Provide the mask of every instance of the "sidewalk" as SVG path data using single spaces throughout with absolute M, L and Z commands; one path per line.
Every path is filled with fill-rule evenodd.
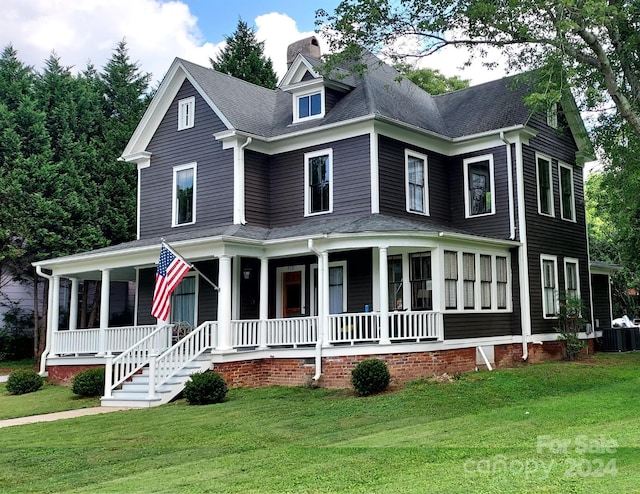
M 37 415 L 3 420 L 0 420 L 0 429 L 2 428 L 20 425 L 43 422 L 48 422 L 78 417 L 83 416 L 100 414 L 131 409 L 126 407 L 103 407 L 96 407 L 72 410 L 41 415 Z

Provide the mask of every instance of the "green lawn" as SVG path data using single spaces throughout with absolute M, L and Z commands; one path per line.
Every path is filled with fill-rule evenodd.
M 584 362 L 542 364 L 501 371 L 468 374 L 448 383 L 420 382 L 386 394 L 358 399 L 350 391 L 298 388 L 271 388 L 260 390 L 232 390 L 223 404 L 192 408 L 181 401 L 153 409 L 126 411 L 55 422 L 0 429 L 0 490 L 4 493 L 45 492 L 227 492 L 234 493 L 329 492 L 384 493 L 465 492 L 501 493 L 506 492 L 640 492 L 640 353 L 617 355 L 601 355 Z M 0 393 L 0 405 L 8 398 Z

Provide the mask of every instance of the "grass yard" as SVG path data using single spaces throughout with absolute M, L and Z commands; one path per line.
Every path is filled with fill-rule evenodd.
M 640 353 L 597 356 L 583 362 L 538 364 L 515 369 L 469 374 L 451 382 L 416 382 L 394 392 L 358 399 L 349 391 L 300 388 L 271 388 L 259 390 L 232 390 L 223 404 L 199 407 L 187 406 L 183 400 L 155 409 L 126 411 L 55 422 L 0 429 L 0 489 L 3 493 L 48 492 L 80 493 L 117 492 L 323 493 L 328 492 L 378 493 L 473 492 L 488 493 L 521 492 L 549 493 L 564 492 L 640 492 Z M 0 409 L 9 397 L 0 392 Z

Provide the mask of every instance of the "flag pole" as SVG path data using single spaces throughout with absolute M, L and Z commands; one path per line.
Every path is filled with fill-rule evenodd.
M 174 255 L 182 260 L 186 264 L 193 269 L 218 292 L 220 290 L 218 286 L 213 282 L 197 268 L 193 264 L 186 261 L 183 256 L 176 251 L 161 237 L 162 244 Z

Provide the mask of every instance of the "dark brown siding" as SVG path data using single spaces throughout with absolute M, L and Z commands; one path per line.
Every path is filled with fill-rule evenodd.
M 362 250 L 331 254 L 329 257 L 330 262 L 343 260 L 347 260 L 347 312 L 364 312 L 365 305 L 372 307 L 372 253 L 371 249 Z
M 611 326 L 610 297 L 610 287 L 608 275 L 592 274 L 593 303 L 594 319 L 595 329 L 610 328 Z
M 327 143 L 323 145 L 285 153 L 272 157 L 270 169 L 271 227 L 276 227 L 300 223 L 305 220 L 304 213 L 304 153 L 327 149 L 333 149 L 333 212 L 331 217 L 367 212 L 371 211 L 369 135 L 365 135 L 344 140 Z M 321 221 L 327 218 L 327 215 L 319 215 L 306 221 Z
M 138 287 L 137 325 L 147 325 L 154 324 L 158 321 L 151 314 L 153 292 L 155 283 L 156 268 L 148 268 L 139 270 Z
M 209 226 L 218 226 L 231 223 L 233 219 L 233 150 L 222 150 L 222 144 L 214 139 L 212 134 L 227 129 L 224 125 L 188 81 L 185 81 L 159 126 L 147 149 L 152 154 L 150 167 L 142 170 L 140 175 L 141 185 L 141 217 L 140 232 L 141 238 L 155 237 L 165 234 L 171 229 L 173 170 L 174 166 L 197 162 L 196 199 L 196 224 L 173 228 L 181 231 Z M 178 100 L 195 95 L 195 124 L 193 128 L 177 131 Z
M 476 312 L 468 314 L 460 313 L 450 314 L 444 313 L 444 324 L 445 328 L 444 335 L 445 339 L 475 338 L 479 337 L 500 336 L 514 334 L 519 334 L 513 327 L 513 318 L 511 313 L 488 313 L 486 314 Z
M 537 114 L 531 118 L 529 123 L 539 134 L 530 140 L 530 146 L 523 146 L 525 211 L 527 227 L 527 238 L 530 280 L 530 293 L 532 324 L 532 333 L 553 332 L 558 320 L 542 318 L 542 292 L 540 254 L 557 256 L 559 290 L 563 290 L 565 286 L 564 265 L 564 257 L 579 259 L 580 292 L 585 304 L 585 318 L 590 319 L 590 295 L 583 179 L 583 168 L 575 165 L 576 145 L 567 127 L 563 125 L 557 130 L 546 125 L 546 116 Z M 544 154 L 552 159 L 552 177 L 555 218 L 538 214 L 536 165 L 535 157 L 536 151 Z M 576 215 L 576 222 L 561 219 L 558 170 L 558 160 L 573 167 L 573 179 Z
M 508 172 L 505 146 L 498 147 L 458 156 L 452 158 L 449 165 L 450 175 L 451 215 L 453 226 L 482 235 L 506 239 L 510 236 L 509 219 L 509 205 Z M 464 178 L 464 159 L 475 157 L 485 155 L 493 155 L 495 192 L 493 191 L 492 197 L 495 202 L 495 214 L 466 218 L 465 201 L 465 196 L 469 192 L 465 189 Z
M 265 227 L 269 227 L 269 207 L 270 199 L 269 176 L 269 161 L 268 156 L 250 151 L 245 151 L 245 216 L 248 224 L 258 226 Z
M 329 113 L 330 111 L 341 98 L 344 97 L 344 93 L 338 91 L 330 88 L 325 88 L 325 114 Z
M 384 136 L 379 136 L 379 155 L 378 159 L 379 173 L 380 205 L 380 213 L 406 216 L 416 220 L 424 219 L 431 222 L 435 221 L 444 224 L 449 224 L 451 218 L 449 184 L 449 169 L 448 158 L 437 153 L 410 145 Z M 406 212 L 405 175 L 405 149 L 410 149 L 427 156 L 429 212 L 430 216 L 427 216 Z

